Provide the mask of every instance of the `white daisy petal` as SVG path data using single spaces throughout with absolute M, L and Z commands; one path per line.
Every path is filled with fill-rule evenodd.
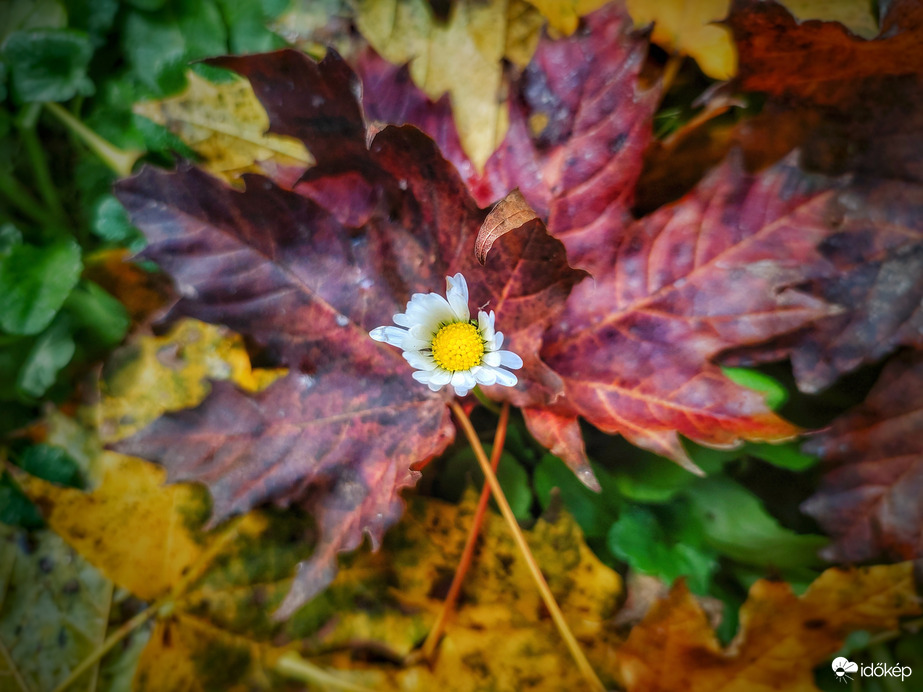
M 429 384 L 432 375 L 432 371 L 415 370 L 412 374 L 413 379 L 417 381 L 425 384 Z
M 407 362 L 413 367 L 419 370 L 431 371 L 436 369 L 436 365 L 431 355 L 424 354 L 417 351 L 405 351 L 402 355 Z
M 519 380 L 516 375 L 509 371 L 497 368 L 495 371 L 497 375 L 497 384 L 509 387 L 515 386 Z
M 497 378 L 494 368 L 478 366 L 472 369 L 472 373 L 479 384 L 486 386 L 496 384 Z
M 505 367 L 512 369 L 520 369 L 523 365 L 523 361 L 521 357 L 510 351 L 502 350 L 497 352 L 500 356 L 500 364 Z
M 430 340 L 419 339 L 408 333 L 400 347 L 405 350 L 420 351 L 424 349 L 428 349 L 430 346 Z
M 501 358 L 499 354 L 495 351 L 486 352 L 485 353 L 482 359 L 483 364 L 492 367 L 499 367 L 501 364 Z
M 452 373 L 438 368 L 430 373 L 430 383 L 435 384 L 444 385 L 449 384 L 452 378 Z
M 462 274 L 458 273 L 453 277 L 446 277 L 447 291 L 446 298 L 454 312 L 457 321 L 464 322 L 470 320 L 470 313 L 468 307 L 468 289 L 467 284 Z
M 461 273 L 446 278 L 446 297 L 433 293 L 417 293 L 412 296 L 404 311 L 393 315 L 394 326 L 378 327 L 370 332 L 370 338 L 401 348 L 403 357 L 414 370 L 411 374 L 414 380 L 428 386 L 431 391 L 438 391 L 448 385 L 452 386 L 457 396 L 465 396 L 478 385 L 490 386 L 495 385 L 514 386 L 519 380 L 510 370 L 522 367 L 522 359 L 514 353 L 500 349 L 503 343 L 503 334 L 495 330 L 496 313 L 479 310 L 476 322 L 470 320 L 468 285 Z
M 401 329 L 397 327 L 388 326 L 374 328 L 369 334 L 373 340 L 386 343 L 393 346 L 402 347 L 405 338 L 408 334 L 407 330 Z

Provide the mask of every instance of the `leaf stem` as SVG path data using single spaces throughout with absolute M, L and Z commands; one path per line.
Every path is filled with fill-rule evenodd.
M 344 680 L 322 668 L 307 661 L 294 651 L 289 651 L 278 658 L 274 666 L 275 670 L 281 674 L 304 682 L 326 688 L 331 687 L 352 692 L 376 692 L 367 687 Z
M 490 495 L 490 484 L 485 480 L 474 516 L 458 566 L 436 622 L 430 631 L 422 647 L 422 655 L 426 660 L 431 660 L 444 630 L 447 619 L 453 610 L 466 574 L 471 563 Z M 490 463 L 492 469 L 496 471 L 501 457 L 505 440 L 509 415 L 509 402 L 504 402 L 500 413 L 500 417 L 494 439 Z
M 73 670 L 64 681 L 55 688 L 53 692 L 62 692 L 81 676 L 84 672 L 98 661 L 116 644 L 158 612 L 162 605 L 162 601 L 156 601 L 147 608 L 123 624 Z
M 31 692 L 30 688 L 16 666 L 14 661 L 10 653 L 2 641 L 0 639 L 0 655 L 2 655 L 2 659 L 6 661 L 8 670 L 22 692 Z
M 5 171 L 0 171 L 0 192 L 11 204 L 32 220 L 42 225 L 50 225 L 53 219 L 42 205 L 34 199 L 25 187 L 14 177 Z
M 18 121 L 20 137 L 25 148 L 33 173 L 36 186 L 53 219 L 61 223 L 66 223 L 66 216 L 49 169 L 47 161 L 41 144 L 36 133 L 35 126 L 36 115 L 30 106 L 21 113 Z
M 455 398 L 450 405 L 472 448 L 493 494 L 495 500 L 532 575 L 543 601 L 577 665 L 592 691 L 597 692 L 606 692 L 604 686 L 594 671 L 569 627 L 534 557 L 507 501 L 469 418 Z
M 125 177 L 131 174 L 133 166 L 144 152 L 140 150 L 131 149 L 127 150 L 118 148 L 89 128 L 57 103 L 48 102 L 43 105 L 51 113 L 72 133 L 76 136 L 112 170 L 121 177 Z

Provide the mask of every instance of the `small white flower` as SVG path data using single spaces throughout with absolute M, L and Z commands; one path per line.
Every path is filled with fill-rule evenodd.
M 447 288 L 446 299 L 435 293 L 413 295 L 404 312 L 392 317 L 397 326 L 384 326 L 373 329 L 370 333 L 372 339 L 401 348 L 405 359 L 417 370 L 412 375 L 415 380 L 428 385 L 432 391 L 437 391 L 450 383 L 458 396 L 464 396 L 478 384 L 516 386 L 517 376 L 504 368 L 519 369 L 524 363 L 516 353 L 500 349 L 503 342 L 503 333 L 495 331 L 495 313 L 479 311 L 477 321 L 471 320 L 468 305 L 468 288 L 463 275 L 459 273 L 446 279 Z

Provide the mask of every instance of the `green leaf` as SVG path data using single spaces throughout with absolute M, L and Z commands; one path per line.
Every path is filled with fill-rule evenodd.
M 239 53 L 264 52 L 280 48 L 285 45 L 285 41 L 267 28 L 267 17 L 259 3 L 251 2 L 239 2 L 239 0 L 218 0 L 218 5 L 223 15 L 229 31 L 229 41 L 231 52 Z
M 21 397 L 16 385 L 18 374 L 24 363 L 36 340 L 35 337 L 3 337 L 0 346 L 0 401 L 20 401 Z
M 0 328 L 11 334 L 36 334 L 48 326 L 77 282 L 82 268 L 80 248 L 72 239 L 65 239 L 45 247 L 24 244 L 15 246 L 0 258 Z
M 13 224 L 5 223 L 0 226 L 0 256 L 4 255 L 15 247 L 22 243 L 22 234 Z
M 749 443 L 745 446 L 745 451 L 750 455 L 778 467 L 795 471 L 802 471 L 815 466 L 819 460 L 815 457 L 804 453 L 800 451 L 798 442 L 790 442 L 785 444 Z
M 155 12 L 132 11 L 127 15 L 122 34 L 122 47 L 134 76 L 157 96 L 162 96 L 179 91 L 185 84 L 185 71 L 189 61 L 204 57 L 222 54 L 228 52 L 227 33 L 220 13 L 213 0 L 178 0 Z
M 469 448 L 463 448 L 448 458 L 440 472 L 436 484 L 440 495 L 455 502 L 459 501 L 467 484 L 472 483 L 478 488 L 483 487 L 484 477 L 473 451 Z M 531 518 L 530 511 L 532 500 L 532 493 L 527 472 L 513 455 L 503 452 L 497 472 L 498 480 L 516 517 L 523 520 Z M 490 454 L 490 445 L 485 450 Z
M 94 91 L 94 85 L 87 75 L 87 69 L 93 53 L 93 47 L 86 33 L 70 29 L 36 29 L 25 31 L 16 31 L 9 35 L 3 47 L 3 58 L 10 72 L 13 95 L 22 102 L 65 101 L 79 95 L 91 95 Z
M 81 477 L 77 462 L 61 447 L 45 444 L 37 444 L 28 447 L 22 455 L 18 465 L 30 474 L 51 482 L 72 487 L 81 487 Z
M 44 521 L 38 509 L 15 484 L 11 477 L 6 473 L 1 473 L 0 478 L 0 523 L 25 528 L 39 528 L 44 526 Z
M 125 209 L 112 195 L 103 195 L 94 206 L 91 224 L 91 230 L 99 237 L 110 242 L 125 245 L 131 245 L 141 236 L 140 231 L 132 225 Z
M 533 472 L 533 484 L 536 496 L 543 509 L 547 509 L 550 504 L 553 489 L 557 488 L 564 504 L 588 538 L 605 537 L 616 518 L 621 499 L 614 489 L 615 482 L 612 477 L 604 468 L 593 463 L 593 470 L 603 489 L 601 493 L 594 492 L 581 483 L 563 461 L 553 455 L 545 453 Z
M 74 354 L 76 346 L 71 333 L 71 326 L 68 319 L 58 319 L 36 340 L 17 377 L 17 387 L 22 396 L 39 398 L 53 385 L 61 369 L 69 363 Z
M 93 44 L 98 47 L 105 42 L 105 34 L 111 29 L 117 13 L 119 5 L 118 0 L 64 0 L 67 10 L 70 27 L 87 32 Z
M 67 14 L 61 3 L 56 0 L 14 0 L 0 3 L 0 45 L 2 45 L 7 36 L 13 31 L 43 28 L 64 28 L 67 24 Z
M 695 541 L 687 542 L 676 536 L 672 536 L 653 509 L 641 506 L 633 506 L 626 509 L 610 529 L 608 536 L 608 545 L 611 552 L 640 572 L 659 577 L 670 583 L 680 576 L 685 576 L 692 591 L 701 594 L 707 593 L 713 573 L 717 570 L 717 561 L 714 554 L 698 545 Z M 683 532 L 685 538 L 694 537 L 696 532 L 687 529 Z
M 670 460 L 639 450 L 637 455 L 633 455 L 618 466 L 613 475 L 620 495 L 633 501 L 645 503 L 660 503 L 668 501 L 698 478 Z
M 121 342 L 130 325 L 130 319 L 124 305 L 95 283 L 83 279 L 68 297 L 64 307 L 70 317 L 72 324 L 87 333 L 80 335 L 95 348 L 110 348 Z
M 745 368 L 723 367 L 722 371 L 726 377 L 735 383 L 762 393 L 765 397 L 766 405 L 772 410 L 778 410 L 788 399 L 788 392 L 783 385 L 775 379 L 756 370 Z
M 703 526 L 707 544 L 721 553 L 746 564 L 780 568 L 812 566 L 820 563 L 817 553 L 828 541 L 822 536 L 798 534 L 781 526 L 765 509 L 757 497 L 727 477 L 716 476 L 701 480 L 687 489 L 685 495 L 692 503 L 692 514 Z

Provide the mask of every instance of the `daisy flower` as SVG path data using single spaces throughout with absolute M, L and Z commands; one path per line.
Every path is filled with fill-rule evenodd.
M 524 363 L 519 356 L 507 350 L 500 350 L 503 342 L 503 333 L 495 331 L 495 313 L 479 311 L 477 321 L 471 319 L 468 304 L 468 288 L 463 274 L 446 278 L 447 290 L 445 298 L 435 293 L 413 295 L 404 313 L 395 314 L 392 319 L 398 326 L 384 326 L 373 329 L 370 333 L 371 338 L 402 349 L 405 360 L 416 369 L 412 375 L 415 380 L 429 386 L 432 392 L 450 384 L 458 396 L 464 396 L 478 384 L 513 386 L 517 384 L 517 376 L 505 368 L 520 369 Z

